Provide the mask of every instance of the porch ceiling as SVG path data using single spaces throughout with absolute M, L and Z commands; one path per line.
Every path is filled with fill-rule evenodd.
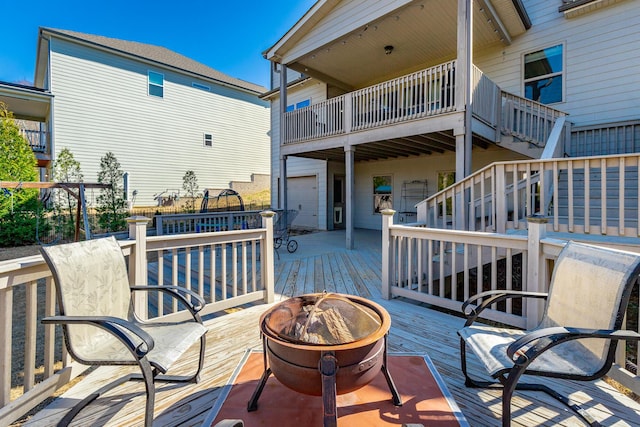
M 447 152 L 455 152 L 455 137 L 451 131 L 420 134 L 365 143 L 354 146 L 354 158 L 356 162 L 403 158 L 423 155 L 440 154 Z M 343 146 L 334 148 L 291 154 L 293 156 L 323 160 L 344 162 L 345 154 Z M 473 142 L 475 146 L 486 149 L 489 144 L 482 139 L 474 135 Z
M 304 34 L 291 34 L 265 54 L 268 59 L 280 58 L 291 68 L 331 84 L 346 91 L 353 90 L 455 58 L 457 50 L 457 1 L 425 0 L 416 0 L 378 19 L 342 34 L 337 30 L 331 40 L 308 50 L 301 50 L 297 44 L 307 43 L 312 45 L 312 40 L 320 36 L 310 36 L 315 29 L 311 24 L 306 40 Z M 473 27 L 474 50 L 478 51 L 496 45 L 509 44 L 512 38 L 525 32 L 528 25 L 528 18 L 522 16 L 515 4 L 520 1 L 508 0 L 474 0 Z M 394 46 L 390 54 L 385 54 L 385 46 Z M 290 57 L 292 51 L 300 52 L 297 58 Z M 330 25 L 320 19 L 318 27 Z M 330 10 L 324 19 L 332 19 Z M 334 23 L 342 28 L 347 25 Z
M 38 88 L 22 85 L 10 83 L 0 82 L 0 101 L 5 103 L 16 119 L 20 119 L 46 122 L 49 115 L 50 107 L 52 98 L 51 94 Z

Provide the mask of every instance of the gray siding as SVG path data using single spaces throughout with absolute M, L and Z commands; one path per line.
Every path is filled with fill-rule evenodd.
M 112 150 L 124 170 L 130 174 L 130 191 L 137 190 L 136 205 L 154 205 L 153 195 L 166 190 L 181 190 L 183 174 L 188 170 L 194 170 L 201 188 L 227 188 L 230 181 L 250 181 L 252 174 L 269 174 L 269 105 L 253 95 L 150 65 L 54 38 L 51 43 L 51 90 L 55 95 L 55 143 L 56 153 L 68 146 L 80 163 L 86 181 L 96 181 L 101 157 Z M 159 98 L 147 95 L 147 72 L 150 70 L 164 74 L 164 98 Z M 203 133 L 213 133 L 213 147 L 204 147 Z M 191 87 L 193 82 L 209 86 L 210 92 Z

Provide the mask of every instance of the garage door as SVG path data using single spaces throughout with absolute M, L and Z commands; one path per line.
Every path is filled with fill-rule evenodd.
M 298 214 L 292 225 L 294 228 L 311 229 L 318 229 L 318 197 L 317 180 L 316 176 L 308 176 L 304 177 L 293 177 L 287 179 L 287 203 L 288 209 L 298 210 Z

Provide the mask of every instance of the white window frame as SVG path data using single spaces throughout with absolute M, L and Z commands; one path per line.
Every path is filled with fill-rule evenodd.
M 561 76 L 562 82 L 561 100 L 549 103 L 544 105 L 551 105 L 565 102 L 566 96 L 566 81 L 567 83 L 566 74 L 566 44 L 562 41 L 557 43 L 552 43 L 540 48 L 533 49 L 523 53 L 521 58 L 522 66 L 521 70 L 522 86 L 522 96 L 526 99 L 526 84 L 532 81 L 534 81 L 557 76 Z M 525 65 L 526 67 L 525 59 L 527 55 L 555 47 L 559 45 L 562 49 L 562 69 L 560 72 L 556 72 L 525 79 Z
M 209 148 L 213 147 L 213 134 L 211 133 L 204 133 L 203 136 L 203 146 Z

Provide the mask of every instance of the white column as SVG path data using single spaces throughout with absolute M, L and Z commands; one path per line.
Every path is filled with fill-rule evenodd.
M 460 144 L 456 136 L 456 175 L 458 181 L 467 176 L 471 173 L 472 129 L 471 131 L 472 109 L 472 73 L 473 57 L 472 53 L 473 39 L 472 22 L 473 24 L 473 0 L 458 0 L 457 43 L 457 62 L 455 75 L 456 83 L 456 105 L 458 112 L 464 107 L 464 144 L 463 149 L 459 152 Z
M 354 187 L 355 183 L 354 174 L 354 159 L 355 147 L 349 146 L 344 147 L 345 152 L 346 188 L 346 204 L 345 209 L 346 231 L 346 248 L 350 250 L 354 248 L 354 208 L 355 200 Z
M 280 186 L 279 207 L 285 211 L 287 210 L 287 165 L 286 167 L 287 161 L 287 156 L 281 156 L 280 161 Z
M 129 277 L 131 285 L 138 286 L 146 286 L 148 283 L 147 279 L 148 269 L 147 260 L 146 237 L 147 225 L 150 219 L 143 216 L 134 216 L 126 219 L 129 226 L 129 239 L 135 240 L 135 246 L 129 256 Z M 135 312 L 140 319 L 148 319 L 148 293 L 143 291 L 133 293 Z

